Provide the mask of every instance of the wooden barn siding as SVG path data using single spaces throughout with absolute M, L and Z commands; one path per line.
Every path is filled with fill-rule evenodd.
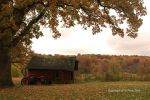
M 74 78 L 74 74 L 73 76 L 74 73 L 70 71 L 58 70 L 49 70 L 45 69 L 47 70 L 39 69 L 41 70 L 35 69 L 31 69 L 29 70 L 28 71 L 28 75 L 31 76 L 32 75 L 37 77 L 44 76 L 49 77 L 47 78 L 53 82 L 51 83 L 69 83 L 73 82 Z

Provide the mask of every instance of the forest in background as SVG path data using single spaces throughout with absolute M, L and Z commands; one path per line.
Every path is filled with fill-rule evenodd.
M 88 81 L 100 80 L 101 81 L 150 81 L 150 57 L 148 56 L 143 56 L 131 55 L 133 56 L 121 55 L 117 56 L 113 55 L 96 55 L 92 54 L 82 55 L 79 54 L 77 57 L 77 58 L 79 62 L 79 68 L 77 73 L 76 74 L 76 78 L 77 80 Z
M 150 81 L 150 57 L 148 56 L 139 56 L 135 55 L 133 56 L 121 55 L 115 56 L 117 55 L 103 55 L 89 54 L 81 55 L 83 54 L 78 54 L 76 57 L 79 63 L 78 67 L 78 71 L 75 72 L 75 78 L 77 82 L 81 82 L 98 81 Z M 22 76 L 21 73 L 20 68 L 22 71 L 22 69 L 21 65 L 18 69 L 18 66 L 13 66 L 12 69 L 12 75 L 13 77 L 17 77 Z M 54 55 L 57 56 L 65 56 L 63 55 Z M 35 55 L 39 55 L 41 54 L 33 54 Z M 43 56 L 48 56 L 46 55 L 41 55 Z

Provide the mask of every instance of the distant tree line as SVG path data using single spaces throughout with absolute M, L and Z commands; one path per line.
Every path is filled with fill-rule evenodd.
M 79 61 L 79 69 L 76 76 L 77 78 L 77 80 L 85 80 L 89 81 L 93 80 L 108 81 L 150 81 L 150 57 L 146 56 L 117 56 L 111 55 L 113 56 L 107 55 L 80 55 L 80 53 L 77 57 L 77 58 Z

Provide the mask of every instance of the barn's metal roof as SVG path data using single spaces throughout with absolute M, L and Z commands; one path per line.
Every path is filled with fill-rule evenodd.
M 36 56 L 32 57 L 32 58 L 28 64 L 28 69 L 44 69 L 59 70 L 73 71 L 75 70 L 76 58 L 77 57 L 63 57 L 49 56 L 44 57 L 40 56 Z

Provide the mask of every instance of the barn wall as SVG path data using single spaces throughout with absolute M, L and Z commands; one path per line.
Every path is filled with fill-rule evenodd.
M 74 74 L 73 76 L 74 73 L 70 71 L 58 70 L 50 70 L 44 69 L 46 70 L 40 69 L 41 70 L 35 69 L 30 70 L 32 69 L 28 70 L 28 75 L 30 76 L 34 75 L 32 76 L 39 77 L 44 76 L 48 78 L 51 82 L 52 83 L 72 83 L 74 79 Z

